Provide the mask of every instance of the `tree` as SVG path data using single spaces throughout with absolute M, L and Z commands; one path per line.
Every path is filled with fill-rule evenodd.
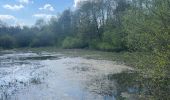
M 3 35 L 5 36 L 1 36 L 0 39 L 0 47 L 4 48 L 5 49 L 10 49 L 14 47 L 15 45 L 15 39 L 12 37 L 8 35 Z

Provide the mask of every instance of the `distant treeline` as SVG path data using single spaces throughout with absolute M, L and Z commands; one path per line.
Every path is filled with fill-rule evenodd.
M 56 46 L 66 48 L 87 48 L 103 50 L 110 51 L 120 51 L 124 50 L 133 51 L 148 51 L 165 50 L 169 49 L 170 37 L 169 33 L 170 29 L 170 15 L 169 11 L 170 9 L 169 0 L 91 0 L 87 1 L 81 2 L 80 3 L 76 10 L 73 11 L 69 9 L 65 10 L 58 18 L 52 18 L 48 23 L 41 19 L 37 21 L 35 25 L 30 28 L 26 26 L 22 28 L 18 26 L 16 27 L 8 27 L 2 23 L 0 25 L 0 47 L 3 48 L 30 47 Z
M 67 9 L 57 18 L 52 18 L 48 23 L 42 20 L 38 20 L 35 25 L 30 28 L 25 26 L 23 28 L 19 27 L 8 27 L 2 24 L 0 26 L 0 47 L 6 49 L 10 48 L 25 47 L 36 47 L 53 46 L 65 48 L 87 48 L 108 51 L 116 51 L 145 52 L 149 52 L 154 55 L 154 59 L 150 59 L 150 64 L 154 64 L 154 68 L 150 72 L 150 67 L 147 68 L 148 73 L 141 73 L 153 78 L 153 84 L 155 81 L 155 88 L 161 87 L 163 84 L 164 88 L 166 83 L 168 82 L 164 80 L 170 75 L 169 69 L 170 57 L 170 0 L 90 0 L 88 1 L 84 1 L 80 3 L 76 10 Z M 155 96 L 166 97 L 168 96 L 160 96 L 164 93 L 159 93 L 154 92 L 149 93 Z M 158 98 L 159 100 L 163 98 Z

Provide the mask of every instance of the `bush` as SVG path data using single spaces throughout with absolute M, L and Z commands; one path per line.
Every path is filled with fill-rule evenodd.
M 41 41 L 39 39 L 35 39 L 31 42 L 30 47 L 41 47 L 42 45 Z
M 15 45 L 15 40 L 12 36 L 6 35 L 2 36 L 0 38 L 0 47 L 6 49 L 10 49 L 14 47 Z
M 92 49 L 100 50 L 107 51 L 113 51 L 113 46 L 106 42 L 102 42 L 99 40 L 93 40 L 90 44 L 89 48 Z
M 40 35 L 42 36 L 36 36 L 38 37 L 34 38 L 30 45 L 32 47 L 42 47 L 53 46 L 54 44 L 54 40 L 49 36 L 48 35 L 46 36 Z
M 98 43 L 98 45 L 97 45 L 100 50 L 109 51 L 113 51 L 114 50 L 114 46 L 106 42 L 100 42 L 102 43 Z
M 108 31 L 103 33 L 103 36 L 102 41 L 96 40 L 92 41 L 92 43 L 90 43 L 90 47 L 96 49 L 107 51 L 117 51 L 115 52 L 121 51 L 127 48 L 125 47 L 122 35 L 123 33 L 119 31 L 115 30 L 111 30 L 113 31 Z
M 66 37 L 63 42 L 62 45 L 63 48 L 71 49 L 72 48 L 83 48 L 87 47 L 87 44 L 80 39 L 79 38 L 67 37 Z

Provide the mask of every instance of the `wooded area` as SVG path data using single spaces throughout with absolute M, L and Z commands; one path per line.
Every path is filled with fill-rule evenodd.
M 170 67 L 169 68 L 170 62 L 170 0 L 92 0 L 88 1 L 79 2 L 81 3 L 76 10 L 66 9 L 62 14 L 58 15 L 58 18 L 53 18 L 48 22 L 41 19 L 37 21 L 35 25 L 31 27 L 23 26 L 25 27 L 13 26 L 9 26 L 5 24 L 1 21 L 0 26 L 0 48 L 5 49 L 17 48 L 28 47 L 40 47 L 53 46 L 61 48 L 66 48 L 93 49 L 106 51 L 117 52 L 141 52 L 150 54 L 145 58 L 151 57 L 152 55 L 153 59 L 147 59 L 150 61 L 138 61 L 143 62 L 138 68 L 142 78 L 148 77 L 151 81 L 152 87 L 147 87 L 150 91 L 148 94 L 152 96 L 153 100 L 159 100 L 163 98 L 169 98 L 169 94 L 167 93 L 170 88 L 168 84 L 169 83 Z

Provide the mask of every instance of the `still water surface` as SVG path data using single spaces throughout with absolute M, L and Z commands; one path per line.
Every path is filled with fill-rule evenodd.
M 70 56 L 66 54 L 62 54 L 62 52 L 35 52 L 29 51 L 25 52 L 21 51 L 1 51 L 0 56 L 0 100 L 117 100 L 117 95 L 122 96 L 126 96 L 126 92 L 122 93 L 118 91 L 120 88 L 118 83 L 112 79 L 108 78 L 109 75 L 118 74 L 124 71 L 128 70 L 132 70 L 132 68 L 112 61 L 106 60 L 88 59 L 88 58 L 76 56 L 77 57 Z

